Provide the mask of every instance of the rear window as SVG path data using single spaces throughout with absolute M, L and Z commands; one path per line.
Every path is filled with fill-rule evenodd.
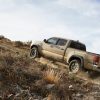
M 86 46 L 83 44 L 76 42 L 72 41 L 70 45 L 70 47 L 76 49 L 84 51 L 86 51 Z

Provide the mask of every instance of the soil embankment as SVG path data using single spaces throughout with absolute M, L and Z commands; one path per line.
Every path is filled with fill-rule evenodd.
M 1 38 L 0 39 L 0 100 L 100 100 L 100 74 L 98 73 L 93 73 L 91 74 L 87 72 L 83 72 L 78 74 L 79 75 L 73 75 L 69 73 L 67 67 L 66 69 L 66 65 L 43 58 L 35 59 L 35 60 L 30 58 L 29 55 L 29 47 L 30 47 L 29 43 L 24 43 L 20 41 L 13 42 L 3 37 Z

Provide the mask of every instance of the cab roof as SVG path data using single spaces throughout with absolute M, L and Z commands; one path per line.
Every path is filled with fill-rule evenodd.
M 83 45 L 86 45 L 78 40 L 66 39 L 67 38 L 57 37 L 51 37 L 54 38 L 62 39 L 70 41 L 77 42 Z

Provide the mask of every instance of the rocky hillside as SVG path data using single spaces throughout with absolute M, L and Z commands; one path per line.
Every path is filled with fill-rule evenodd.
M 76 76 L 78 75 L 73 75 L 68 72 L 67 68 L 66 68 L 62 65 L 55 63 L 57 62 L 49 61 L 47 59 L 46 63 L 42 63 L 46 61 L 44 61 L 40 59 L 32 59 L 29 57 L 29 53 L 30 49 L 29 50 L 30 44 L 30 42 L 22 43 L 24 42 L 18 41 L 12 41 L 2 36 L 0 36 L 0 100 L 100 100 L 100 85 L 93 82 L 87 79 L 79 77 Z

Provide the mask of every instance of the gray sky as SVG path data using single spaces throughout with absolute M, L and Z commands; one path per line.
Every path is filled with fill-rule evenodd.
M 33 40 L 33 41 L 38 40 L 43 40 L 44 38 L 48 38 L 53 36 L 57 36 L 67 38 L 78 40 L 86 44 L 87 46 L 88 51 L 97 52 L 95 53 L 100 53 L 100 8 L 100 0 L 0 0 L 0 34 L 5 36 L 11 39 L 12 40 L 20 40 L 24 41 Z

